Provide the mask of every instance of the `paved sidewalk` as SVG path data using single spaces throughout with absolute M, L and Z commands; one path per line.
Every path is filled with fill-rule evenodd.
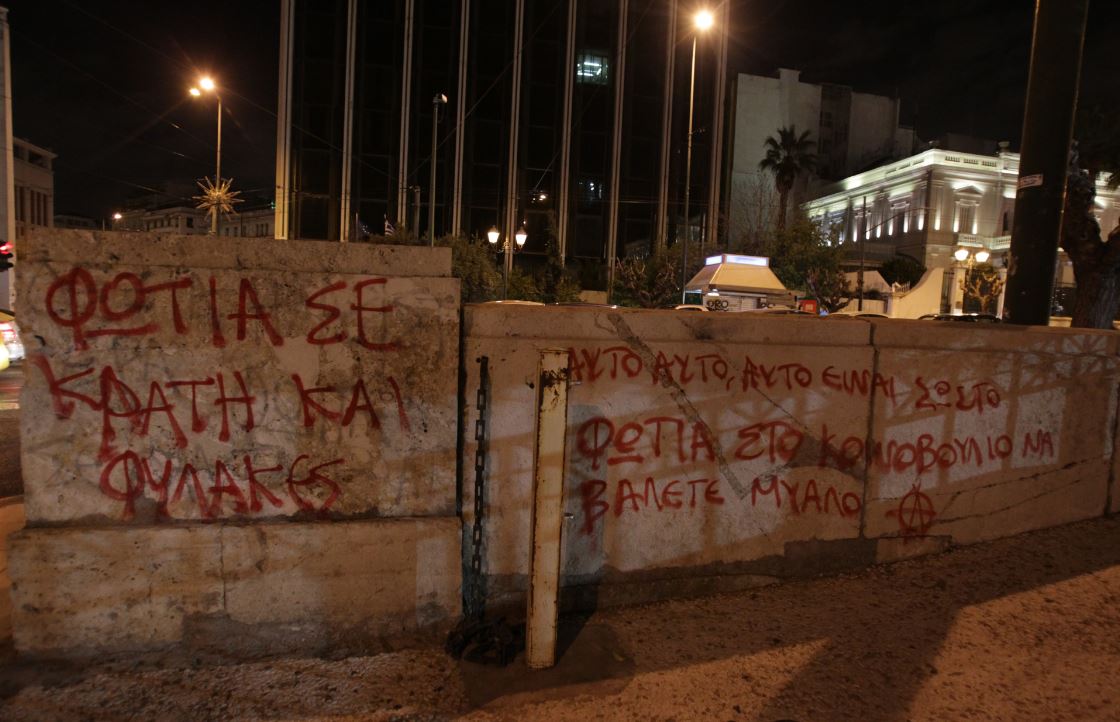
M 749 592 L 601 612 L 565 627 L 575 635 L 556 670 L 530 674 L 519 660 L 504 670 L 456 664 L 434 648 L 336 660 L 287 658 L 242 662 L 186 656 L 104 661 L 91 667 L 14 665 L 0 672 L 0 720 L 332 720 L 634 720 L 1114 720 L 1120 718 L 1116 675 L 1120 665 L 1120 518 L 1096 520 L 834 578 L 778 585 Z
M 8 535 L 23 528 L 25 521 L 22 497 L 0 498 L 0 649 L 4 648 L 11 636 L 11 617 L 10 580 L 8 576 L 7 551 L 8 545 L 7 539 Z

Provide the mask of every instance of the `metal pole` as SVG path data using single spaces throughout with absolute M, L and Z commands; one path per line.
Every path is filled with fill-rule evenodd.
M 433 100 L 432 143 L 430 170 L 429 215 L 429 246 L 434 248 L 435 236 L 435 205 L 437 160 L 436 156 L 437 148 L 437 133 L 440 105 L 446 102 L 446 96 L 438 93 Z
M 864 285 L 865 249 L 866 238 L 870 228 L 869 219 L 867 213 L 866 196 L 862 198 L 863 212 L 863 223 L 861 224 L 859 244 L 860 248 L 860 264 L 857 281 L 858 291 L 858 296 L 857 311 L 863 311 Z
M 222 105 L 220 96 L 217 96 L 217 139 L 216 160 L 215 187 L 220 186 L 221 180 L 221 147 Z M 211 209 L 211 235 L 218 235 L 218 219 L 219 209 L 216 203 Z
M 420 197 L 421 187 L 417 185 L 409 187 L 413 195 L 413 214 L 411 229 L 417 240 L 419 240 Z
M 512 237 L 508 236 L 504 243 L 504 252 L 505 256 L 504 261 L 503 277 L 504 281 L 503 288 L 503 299 L 508 299 L 508 292 L 509 280 L 512 273 L 513 263 L 513 246 Z
M 688 255 L 691 226 L 689 216 L 691 169 L 693 129 L 693 110 L 697 41 L 697 37 L 694 31 L 692 46 L 688 122 L 684 208 L 685 237 L 683 241 L 682 254 L 682 278 L 681 303 L 684 304 L 686 299 L 686 291 L 688 260 Z
M 1048 325 L 1064 202 L 1069 150 L 1073 128 L 1088 7 L 1088 0 L 1037 0 L 1018 184 L 1012 235 L 1005 307 L 1008 322 L 1027 325 Z
M 527 607 L 526 663 L 532 669 L 548 668 L 555 664 L 564 497 L 564 470 L 569 372 L 567 350 L 545 349 L 540 352 L 538 371 L 537 415 L 534 458 L 531 570 Z

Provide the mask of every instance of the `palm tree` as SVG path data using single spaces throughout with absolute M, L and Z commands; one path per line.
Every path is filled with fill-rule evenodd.
M 759 165 L 759 170 L 771 172 L 774 176 L 775 185 L 779 193 L 780 205 L 778 223 L 778 230 L 784 230 L 786 222 L 788 197 L 799 175 L 814 169 L 817 159 L 814 153 L 815 142 L 810 139 L 810 131 L 805 131 L 798 136 L 795 126 L 778 128 L 778 138 L 771 136 L 765 139 L 766 155 Z

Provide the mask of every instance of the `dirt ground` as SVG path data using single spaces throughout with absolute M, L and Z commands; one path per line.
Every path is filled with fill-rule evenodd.
M 1120 720 L 1117 673 L 1120 668 L 1120 519 L 1102 519 L 872 569 L 854 575 L 773 586 L 750 592 L 601 612 L 563 625 L 572 638 L 557 668 L 547 672 L 528 672 L 520 659 L 504 670 L 457 663 L 435 648 L 336 660 L 285 658 L 242 662 L 164 657 L 115 660 L 85 667 L 7 662 L 0 670 L 0 720 L 444 720 L 1083 720 Z

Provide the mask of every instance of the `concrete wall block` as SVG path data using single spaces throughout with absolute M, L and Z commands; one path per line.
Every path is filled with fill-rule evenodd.
M 13 536 L 10 564 L 16 649 L 25 654 L 74 657 L 102 651 L 149 650 L 182 643 L 251 651 L 254 643 L 282 650 L 316 651 L 332 643 L 358 645 L 383 636 L 397 636 L 450 625 L 460 614 L 460 526 L 456 517 L 321 523 L 296 523 L 95 529 L 30 529 Z
M 11 537 L 9 569 L 12 580 L 14 644 L 21 653 L 48 654 L 66 651 L 77 654 L 128 649 L 150 649 L 178 642 L 185 617 L 219 613 L 223 606 L 222 559 L 217 525 L 173 528 L 91 529 L 27 529 Z
M 460 614 L 460 525 L 456 517 L 327 523 L 224 526 L 222 530 L 226 585 L 226 611 L 231 621 L 238 624 L 312 624 L 336 635 L 357 634 L 364 637 L 399 633 L 452 623 Z
M 144 267 L 168 266 L 175 268 L 237 269 L 248 268 L 291 272 L 364 273 L 391 276 L 451 276 L 451 249 L 443 248 L 304 240 L 278 240 L 270 238 L 220 237 L 143 232 L 89 231 L 51 228 L 34 230 L 20 243 L 20 264 L 54 261 L 87 264 L 93 259 L 104 258 L 114 263 L 122 261 Z
M 29 354 L 22 403 L 23 458 L 28 518 L 33 522 L 150 524 L 169 519 L 443 515 L 455 509 L 455 439 L 459 280 L 427 276 L 397 277 L 367 275 L 389 251 L 365 243 L 337 252 L 339 244 L 287 243 L 284 253 L 261 241 L 73 232 L 31 242 L 31 260 L 20 259 L 21 329 Z M 442 255 L 428 249 L 406 248 L 403 256 L 430 254 L 431 273 L 441 273 Z M 142 241 L 136 253 L 152 265 L 132 265 L 137 257 L 123 251 Z
M 872 452 L 867 501 L 867 534 L 874 536 L 950 535 L 955 543 L 968 543 L 1096 516 L 1103 511 L 1114 440 L 1112 434 L 1116 410 L 1117 358 L 1092 352 L 1110 347 L 1112 340 L 1096 335 L 1054 334 L 1017 330 L 1005 335 L 1021 339 L 1020 352 L 886 348 L 879 352 L 879 370 L 899 380 L 896 401 L 876 398 L 870 443 Z M 1073 352 L 1085 340 L 1091 341 L 1089 352 Z
M 828 441 L 866 435 L 868 399 L 873 379 L 867 324 L 837 322 L 826 351 L 785 343 L 785 339 L 803 340 L 790 329 L 812 326 L 814 335 L 830 324 L 807 319 L 786 320 L 778 333 L 766 321 L 723 319 L 713 326 L 679 313 L 588 311 L 576 322 L 564 316 L 541 321 L 538 308 L 502 309 L 499 316 L 475 307 L 467 311 L 466 386 L 463 429 L 474 430 L 479 357 L 487 355 L 494 384 L 489 409 L 489 456 L 487 462 L 486 572 L 510 579 L 527 574 L 531 496 L 534 377 L 538 349 L 557 345 L 571 349 L 572 385 L 569 395 L 564 575 L 572 579 L 745 561 L 783 555 L 790 541 L 852 539 L 859 533 L 862 480 L 849 469 L 820 466 Z M 470 523 L 473 487 L 464 485 L 466 523 Z M 476 444 L 468 433 L 463 458 L 473 461 Z

